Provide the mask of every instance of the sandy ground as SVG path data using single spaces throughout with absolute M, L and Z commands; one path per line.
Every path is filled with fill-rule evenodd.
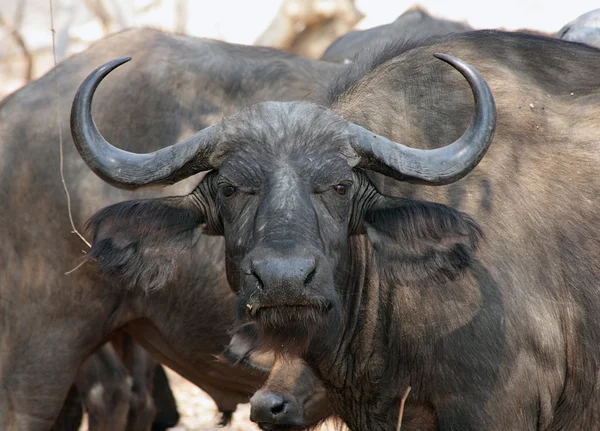
M 177 401 L 178 408 L 181 418 L 177 427 L 170 429 L 173 431 L 205 431 L 219 429 L 234 431 L 254 431 L 260 429 L 249 420 L 250 410 L 249 404 L 240 405 L 234 414 L 232 422 L 228 427 L 222 428 L 217 426 L 220 416 L 214 403 L 209 396 L 200 389 L 171 370 L 165 367 L 173 392 Z

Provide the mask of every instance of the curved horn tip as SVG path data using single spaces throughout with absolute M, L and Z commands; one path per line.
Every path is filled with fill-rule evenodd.
M 468 66 L 468 64 L 462 60 L 456 57 L 447 54 L 439 53 L 434 53 L 433 56 L 453 66 Z
M 109 61 L 104 64 L 98 68 L 98 70 L 105 69 L 109 69 L 109 71 L 111 71 L 116 68 L 132 60 L 132 56 L 124 56 Z
M 130 56 L 124 56 L 111 60 L 111 62 L 119 62 L 124 63 L 129 61 L 133 58 Z
M 456 59 L 456 57 L 451 56 L 447 54 L 441 53 L 434 53 L 433 56 L 435 57 L 443 60 L 446 61 L 449 59 Z
M 133 58 L 129 56 L 124 56 L 109 61 L 103 64 L 92 71 L 83 82 L 78 89 L 75 97 L 75 101 L 76 101 L 80 98 L 80 94 L 87 86 L 91 84 L 92 88 L 92 98 L 94 92 L 102 80 L 111 72 L 115 69 L 124 64 L 130 61 Z M 74 103 L 72 107 L 73 109 L 75 107 L 75 103 Z

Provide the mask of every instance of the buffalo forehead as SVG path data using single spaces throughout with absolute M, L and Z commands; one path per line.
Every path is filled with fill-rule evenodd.
M 243 150 L 247 152 L 267 156 L 296 152 L 310 156 L 316 156 L 328 152 L 335 151 L 347 153 L 348 137 L 346 129 L 346 122 L 334 112 L 314 104 L 305 102 L 264 102 L 247 108 L 224 120 L 221 124 L 221 133 L 220 140 L 222 149 L 227 152 Z
M 289 191 L 301 184 L 309 188 L 317 189 L 334 185 L 342 181 L 352 181 L 352 169 L 346 160 L 334 151 L 323 151 L 318 156 L 301 151 L 294 151 L 289 154 L 282 151 L 280 153 L 260 156 L 253 152 L 243 149 L 236 152 L 224 162 L 220 170 L 221 175 L 237 185 L 247 185 L 257 188 L 267 184 L 274 189 L 281 189 Z
M 350 169 L 345 157 L 348 152 L 349 142 L 344 120 L 328 110 L 313 104 L 301 102 L 282 103 L 278 102 L 265 102 L 251 107 L 238 113 L 223 122 L 221 138 L 221 145 L 228 154 L 220 170 L 222 174 L 232 181 L 256 186 L 266 182 L 288 183 L 293 180 L 312 181 L 315 186 L 337 181 L 339 176 L 349 176 Z

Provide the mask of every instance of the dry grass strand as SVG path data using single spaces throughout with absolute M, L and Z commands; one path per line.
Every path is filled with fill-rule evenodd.
M 90 249 L 91 245 L 76 228 L 74 222 L 72 214 L 70 194 L 65 180 L 64 171 L 64 165 L 63 142 L 62 130 L 60 120 L 60 97 L 58 84 L 58 80 L 56 76 L 56 68 L 57 64 L 55 36 L 53 5 L 53 1 L 49 0 L 52 41 L 54 68 L 56 91 L 56 103 L 57 123 L 59 134 L 60 169 L 61 180 L 67 200 L 68 215 L 72 229 L 71 233 L 75 233 Z M 66 274 L 70 274 L 73 270 L 66 272 Z
M 398 422 L 397 424 L 396 431 L 401 431 L 401 424 L 403 416 L 405 403 L 408 396 L 411 390 L 411 386 L 408 386 L 402 397 L 400 405 Z

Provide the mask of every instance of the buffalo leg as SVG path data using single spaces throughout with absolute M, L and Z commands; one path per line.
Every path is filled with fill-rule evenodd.
M 41 343 L 35 343 L 35 335 L 28 338 L 22 338 L 20 343 L 10 343 L 8 349 L 0 353 L 0 429 L 4 431 L 48 431 L 54 424 L 61 411 L 73 382 L 81 359 L 73 356 L 66 347 L 74 344 L 74 340 L 54 338 L 50 344 Z M 50 328 L 46 334 L 52 333 Z
M 180 419 L 175 398 L 170 387 L 164 368 L 160 363 L 155 366 L 152 394 L 156 408 L 156 416 L 152 425 L 152 431 L 164 431 L 169 428 L 176 426 Z
M 78 431 L 81 425 L 83 416 L 83 410 L 82 401 L 79 395 L 79 392 L 74 384 L 69 391 L 69 392 L 59 416 L 51 430 L 52 431 Z
M 64 288 L 50 283 L 44 288 L 17 283 L 14 289 L 8 290 L 0 272 L 0 431 L 47 431 L 51 429 L 59 415 L 81 365 L 103 342 L 113 330 L 122 325 L 128 317 L 127 303 L 116 292 L 105 289 L 93 289 L 88 285 L 82 289 L 75 280 L 60 285 Z M 60 281 L 71 280 L 63 275 Z M 23 304 L 17 307 L 9 304 Z
M 127 430 L 149 430 L 155 415 L 155 408 L 152 396 L 152 386 L 154 373 L 155 361 L 148 352 L 141 347 L 129 334 L 123 331 L 119 331 L 113 335 L 112 342 L 132 378 L 132 383 L 133 381 Z
M 133 381 L 121 360 L 110 343 L 106 343 L 83 364 L 77 376 L 76 385 L 88 414 L 89 427 L 91 431 L 123 431 L 127 430 L 128 417 L 132 396 L 132 387 Z

